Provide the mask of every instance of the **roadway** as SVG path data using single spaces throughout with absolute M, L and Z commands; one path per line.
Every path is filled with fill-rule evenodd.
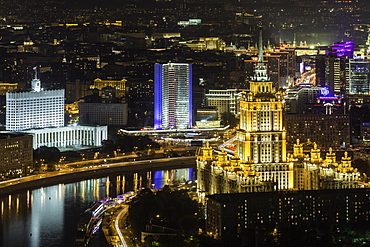
M 78 165 L 84 165 L 93 164 L 90 166 L 72 168 L 68 165 L 76 165 L 76 163 L 69 164 L 58 171 L 54 171 L 7 180 L 0 182 L 0 194 L 9 194 L 14 192 L 48 186 L 63 183 L 75 182 L 87 179 L 102 177 L 117 173 L 117 174 L 125 172 L 137 172 L 141 170 L 150 169 L 160 170 L 163 169 L 171 169 L 191 167 L 195 165 L 196 156 L 189 156 L 185 157 L 179 157 L 132 161 L 113 163 L 108 163 L 100 165 L 94 165 L 94 162 L 99 162 L 96 160 L 90 160 L 78 162 Z M 116 157 L 113 159 L 118 159 L 127 158 L 127 156 Z
M 127 247 L 128 247 L 128 244 L 127 244 L 123 234 L 122 233 L 121 228 L 118 224 L 122 222 L 122 219 L 124 216 L 127 217 L 128 209 L 129 207 L 126 205 L 118 214 L 115 221 L 115 228 L 118 235 L 120 239 L 121 243 L 122 246 Z M 127 234 L 126 237 L 128 237 Z

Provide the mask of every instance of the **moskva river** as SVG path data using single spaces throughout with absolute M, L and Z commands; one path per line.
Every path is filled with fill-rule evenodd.
M 141 171 L 137 173 L 128 173 L 117 176 L 86 180 L 74 183 L 66 184 L 61 184 L 23 192 L 21 193 L 0 197 L 0 246 L 7 247 L 43 247 L 64 246 L 62 247 L 74 246 L 77 224 L 83 212 L 93 204 L 96 200 L 115 196 L 128 191 L 137 190 L 141 188 L 162 188 L 164 185 L 176 183 L 194 179 L 194 171 L 191 167 L 185 169 L 154 171 Z

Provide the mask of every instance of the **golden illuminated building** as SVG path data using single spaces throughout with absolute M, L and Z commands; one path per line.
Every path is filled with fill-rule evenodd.
M 309 155 L 303 154 L 303 145 L 298 140 L 294 147 L 293 154 L 288 156 L 286 146 L 286 133 L 283 123 L 283 105 L 280 93 L 273 93 L 273 84 L 269 79 L 263 60 L 262 45 L 262 37 L 260 34 L 258 61 L 253 79 L 250 83 L 250 91 L 244 94 L 240 102 L 240 126 L 236 134 L 237 148 L 233 156 L 223 150 L 214 157 L 212 148 L 208 146 L 202 148 L 202 154 L 197 159 L 197 168 L 198 190 L 203 196 L 224 193 L 235 193 L 283 190 L 305 190 L 328 189 L 359 188 L 360 175 L 358 171 L 351 166 L 351 159 L 346 155 L 340 162 L 336 162 L 336 154 L 330 150 L 324 161 L 321 157 L 321 151 L 315 143 Z
M 226 44 L 223 40 L 218 37 L 200 37 L 199 40 L 185 43 L 186 46 L 194 50 L 204 51 L 209 50 L 224 50 L 226 46 Z
M 17 90 L 18 88 L 18 83 L 0 83 L 0 95 L 6 95 L 7 92 L 12 92 Z
M 117 98 L 121 98 L 125 96 L 126 94 L 126 85 L 127 81 L 126 79 L 118 80 L 103 80 L 98 78 L 94 80 L 94 84 L 90 86 L 90 89 L 98 89 L 100 90 L 105 87 L 110 87 L 115 88 L 116 92 L 116 96 Z

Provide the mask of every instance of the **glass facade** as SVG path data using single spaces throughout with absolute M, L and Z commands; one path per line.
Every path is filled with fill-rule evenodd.
M 186 129 L 192 127 L 192 64 L 176 63 L 169 63 L 167 64 L 155 64 L 154 101 L 154 129 Z
M 349 59 L 348 65 L 348 69 L 347 73 L 349 85 L 349 93 L 352 94 L 368 94 L 370 90 L 369 85 L 369 62 L 368 60 L 358 59 Z

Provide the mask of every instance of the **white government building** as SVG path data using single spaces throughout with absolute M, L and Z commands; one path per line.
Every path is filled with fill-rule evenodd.
M 108 131 L 107 126 L 64 126 L 64 105 L 65 89 L 51 90 L 42 90 L 40 81 L 37 77 L 37 71 L 35 77 L 32 81 L 32 90 L 24 92 L 10 92 L 6 93 L 6 132 L 24 132 L 33 136 L 33 148 L 36 149 L 41 146 L 56 147 L 71 147 L 88 146 L 92 147 L 97 146 L 101 146 L 103 140 L 107 139 L 108 135 Z
M 40 79 L 32 79 L 32 91 L 16 92 L 6 92 L 6 130 L 13 131 L 22 131 L 28 129 L 52 127 L 60 127 L 64 126 L 64 99 L 65 93 L 64 89 L 54 90 L 41 90 Z
M 107 126 L 63 126 L 63 127 L 36 129 L 21 131 L 29 134 L 33 136 L 33 148 L 35 149 L 42 146 L 55 147 L 59 148 L 77 146 L 88 146 L 92 147 L 97 146 L 101 146 L 102 141 L 107 139 Z

